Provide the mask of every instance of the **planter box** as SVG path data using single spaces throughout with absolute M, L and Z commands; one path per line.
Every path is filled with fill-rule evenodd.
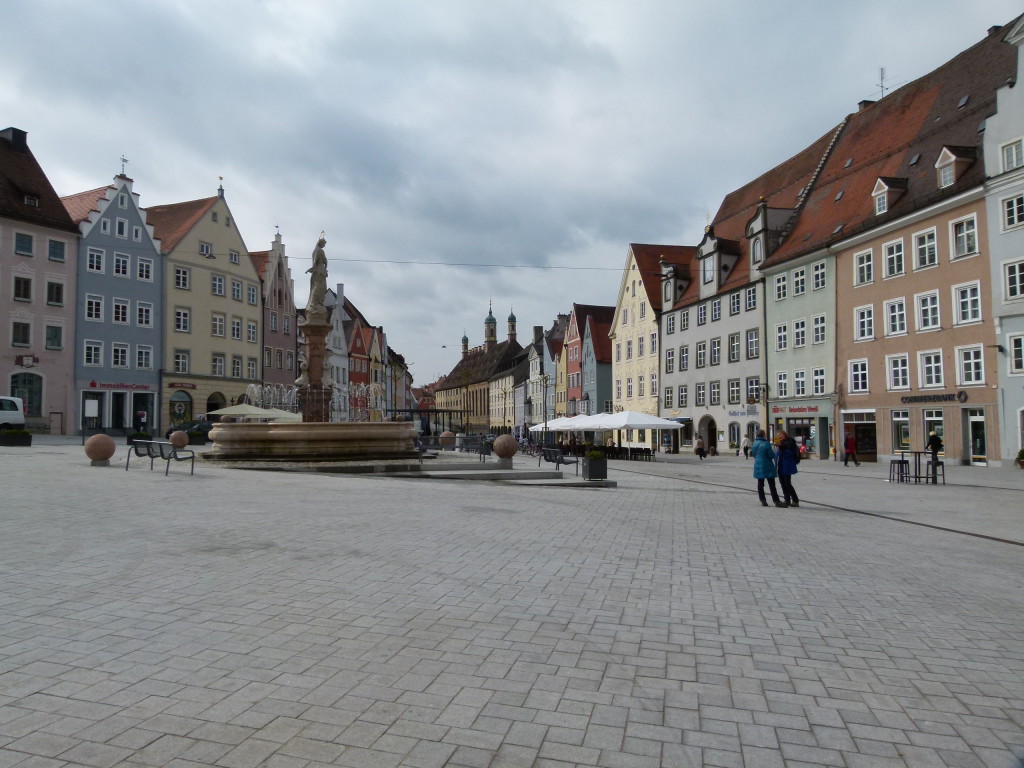
M 589 480 L 607 480 L 607 459 L 591 459 L 584 456 L 581 461 L 584 479 Z
M 0 433 L 0 446 L 5 447 L 30 447 L 32 444 L 32 434 L 4 434 Z

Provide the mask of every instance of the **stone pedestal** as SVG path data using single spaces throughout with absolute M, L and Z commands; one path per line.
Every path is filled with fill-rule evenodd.
M 327 316 L 322 317 L 318 314 L 307 316 L 306 322 L 302 326 L 302 332 L 305 337 L 304 354 L 306 367 L 303 373 L 306 384 L 300 385 L 299 392 L 303 418 L 303 422 L 329 422 L 332 388 L 323 386 L 326 351 L 326 340 L 333 327 L 325 321 Z
M 299 388 L 299 398 L 301 406 L 302 417 L 303 423 L 321 423 L 330 421 L 330 412 L 332 397 L 332 389 L 328 387 L 316 386 L 304 386 Z

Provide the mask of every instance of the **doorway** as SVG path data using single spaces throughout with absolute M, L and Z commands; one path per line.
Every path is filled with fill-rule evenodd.
M 987 462 L 986 427 L 983 409 L 966 409 L 966 417 L 968 424 L 967 432 L 970 443 L 969 447 L 970 465 L 985 466 Z

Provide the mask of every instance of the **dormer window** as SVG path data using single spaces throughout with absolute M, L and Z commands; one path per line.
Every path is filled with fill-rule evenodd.
M 39 197 L 32 195 L 24 195 L 24 204 L 27 206 L 37 208 L 39 207 Z
M 702 284 L 708 284 L 713 282 L 715 278 L 715 260 L 713 256 L 710 256 L 703 259 L 701 267 L 702 279 Z
M 969 147 L 958 147 L 946 146 L 942 150 L 935 164 L 939 189 L 947 188 L 953 185 L 973 162 L 976 157 L 976 149 Z
M 875 215 L 881 215 L 889 211 L 897 200 L 907 190 L 907 182 L 906 178 L 878 177 L 872 192 Z
M 887 194 L 883 193 L 875 195 L 874 199 L 875 201 L 875 214 L 878 215 L 885 213 L 888 209 L 888 203 Z
M 950 164 L 939 169 L 939 184 L 940 188 L 951 186 L 955 181 L 954 166 Z
M 763 256 L 761 238 L 757 238 L 753 240 L 751 248 L 752 261 L 755 265 L 762 261 Z

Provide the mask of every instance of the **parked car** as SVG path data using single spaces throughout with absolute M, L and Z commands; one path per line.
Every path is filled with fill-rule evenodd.
M 209 434 L 215 423 L 208 421 L 198 420 L 186 422 L 178 425 L 172 425 L 165 433 L 165 439 L 170 437 L 171 433 L 177 431 L 183 431 L 187 433 L 197 432 L 201 432 L 207 441 L 209 438 Z
M 22 398 L 3 396 L 0 399 L 0 430 L 13 429 L 24 429 L 25 422 L 24 411 L 24 404 Z

